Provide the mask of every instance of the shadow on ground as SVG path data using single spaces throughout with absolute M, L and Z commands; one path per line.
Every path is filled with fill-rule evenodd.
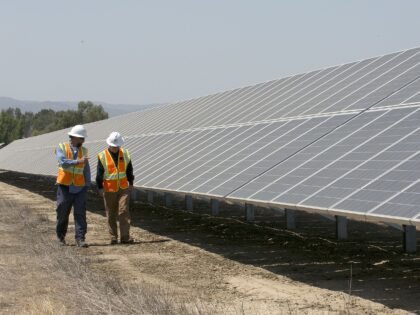
M 237 206 L 222 204 L 219 217 L 210 216 L 209 203 L 202 201 L 194 201 L 194 213 L 184 211 L 184 202 L 180 199 L 173 200 L 173 209 L 163 208 L 163 196 L 157 196 L 154 206 L 147 203 L 144 194 L 140 200 L 131 204 L 132 225 L 169 238 L 193 245 L 235 261 L 265 269 L 273 273 L 315 286 L 336 291 L 341 291 L 380 303 L 392 308 L 399 308 L 420 314 L 420 254 L 404 254 L 402 247 L 402 232 L 388 226 L 354 221 L 348 221 L 349 240 L 337 242 L 335 238 L 335 223 L 319 215 L 299 213 L 297 230 L 293 232 L 285 229 L 285 219 L 283 214 L 278 211 L 257 208 L 254 222 L 250 223 L 243 221 L 244 210 Z M 0 173 L 0 181 L 40 194 L 55 201 L 55 187 L 53 178 L 10 172 Z M 88 210 L 105 216 L 102 202 L 92 190 L 88 198 Z M 101 246 L 101 244 L 91 244 L 91 246 Z

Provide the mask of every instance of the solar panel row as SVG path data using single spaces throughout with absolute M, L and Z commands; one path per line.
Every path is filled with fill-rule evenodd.
M 104 139 L 112 130 L 119 130 L 126 135 L 138 135 L 178 130 L 187 130 L 212 126 L 219 126 L 260 121 L 337 112 L 345 110 L 362 110 L 374 105 L 378 106 L 393 105 L 419 101 L 418 80 L 420 73 L 420 49 L 416 48 L 401 52 L 294 76 L 247 87 L 168 105 L 138 113 L 114 117 L 106 121 L 90 124 L 89 141 Z M 40 145 L 48 146 L 58 138 L 65 140 L 61 133 L 55 132 L 48 135 L 36 137 L 16 143 L 16 147 L 36 142 Z
M 105 147 L 104 139 L 111 131 L 118 130 L 126 136 L 126 146 L 132 154 L 137 186 L 145 188 L 199 194 L 257 203 L 271 204 L 283 207 L 374 217 L 387 221 L 420 225 L 420 104 L 420 48 L 334 67 L 207 96 L 141 112 L 117 117 L 87 125 L 89 136 L 86 144 L 93 157 Z M 56 163 L 53 151 L 58 142 L 67 140 L 66 131 L 59 131 L 44 135 L 16 141 L 0 151 L 0 168 L 32 173 L 55 175 Z M 95 175 L 96 159 L 92 158 L 91 166 Z

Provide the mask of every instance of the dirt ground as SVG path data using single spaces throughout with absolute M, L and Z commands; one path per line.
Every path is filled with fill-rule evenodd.
M 386 226 L 349 221 L 349 241 L 336 242 L 334 238 L 334 223 L 318 215 L 299 213 L 297 230 L 292 232 L 285 229 L 284 216 L 277 211 L 257 209 L 255 222 L 249 223 L 242 220 L 243 211 L 236 206 L 222 205 L 220 217 L 210 217 L 208 204 L 203 201 L 194 202 L 194 213 L 183 211 L 182 200 L 175 200 L 173 210 L 159 205 L 161 198 L 157 198 L 155 205 L 148 204 L 143 197 L 140 201 L 132 202 L 132 237 L 137 241 L 132 245 L 109 245 L 104 209 L 101 201 L 92 190 L 88 200 L 88 228 L 87 241 L 90 246 L 86 249 L 75 248 L 73 239 L 74 229 L 72 222 L 67 238 L 70 255 L 83 257 L 86 262 L 86 273 L 107 274 L 125 283 L 134 284 L 148 283 L 170 292 L 177 299 L 185 301 L 198 299 L 202 305 L 210 307 L 214 313 L 249 314 L 393 314 L 420 313 L 420 254 L 409 255 L 402 252 L 400 231 Z M 14 289 L 7 285 L 7 279 L 0 277 L 0 313 L 18 313 L 33 302 L 34 293 L 43 289 L 35 287 L 40 278 L 49 278 L 42 269 L 31 275 L 19 270 L 19 265 L 12 261 L 30 261 L 32 254 L 23 247 L 19 226 L 7 220 L 7 211 L 13 211 L 13 206 L 24 206 L 34 213 L 41 214 L 46 218 L 38 224 L 50 243 L 54 243 L 55 199 L 55 188 L 52 179 L 9 172 L 0 172 L 0 271 L 5 274 L 8 269 L 14 269 Z M 29 282 L 32 289 L 21 295 L 16 287 L 27 287 Z M 42 293 L 54 296 L 56 289 Z

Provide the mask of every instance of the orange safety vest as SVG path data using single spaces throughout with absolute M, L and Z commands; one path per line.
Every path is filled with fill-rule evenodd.
M 112 157 L 110 153 L 107 149 L 98 154 L 98 157 L 102 164 L 104 168 L 103 188 L 105 192 L 116 192 L 120 189 L 127 189 L 129 185 L 126 175 L 126 170 L 131 158 L 128 150 L 120 148 L 118 154 L 118 167 L 116 166 Z
M 78 186 L 85 186 L 85 180 L 83 172 L 85 164 L 83 163 L 72 166 L 64 168 L 60 165 L 58 169 L 58 174 L 56 182 L 61 185 L 65 185 L 67 186 L 71 185 Z M 73 153 L 70 147 L 69 143 L 60 143 L 59 147 L 65 155 L 66 159 L 73 160 Z M 78 151 L 78 155 L 77 159 L 81 159 L 85 156 L 87 156 L 87 148 L 81 147 Z

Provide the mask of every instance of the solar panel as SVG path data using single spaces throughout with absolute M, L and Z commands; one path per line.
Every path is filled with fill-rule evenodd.
M 195 162 L 182 161 L 174 167 L 164 172 L 160 172 L 159 177 L 153 177 L 153 181 L 145 181 L 144 186 L 153 185 L 154 187 L 159 186 L 162 181 L 170 182 L 170 184 L 164 187 L 174 190 L 208 193 L 211 189 L 218 188 L 217 194 L 214 190 L 211 194 L 222 195 L 228 192 L 238 183 L 242 183 L 249 180 L 264 169 L 287 157 L 303 146 L 309 144 L 328 130 L 332 129 L 348 117 L 348 114 L 331 117 L 324 117 L 256 125 L 251 127 L 241 127 L 246 129 L 235 137 L 228 136 L 226 141 L 222 140 L 219 146 L 208 145 L 209 151 L 205 151 L 204 156 L 196 155 Z M 191 176 L 190 173 L 195 171 L 200 173 Z
M 388 199 L 402 191 L 420 179 L 419 157 L 420 153 L 420 106 L 393 108 L 385 110 L 374 110 L 365 112 L 326 136 L 320 141 L 299 152 L 287 161 L 276 166 L 229 195 L 231 197 L 257 201 L 267 201 L 281 204 L 340 210 L 350 212 L 361 212 L 375 214 L 381 214 Z M 420 210 L 420 204 L 408 203 L 412 212 L 416 209 L 415 216 L 410 212 L 395 209 L 399 217 L 415 220 Z M 410 193 L 420 195 L 420 191 Z M 296 161 L 301 162 L 297 167 Z
M 116 117 L 86 125 L 89 135 L 86 144 L 90 152 L 92 175 L 96 172 L 96 154 L 105 148 L 105 139 L 111 131 L 117 130 L 126 137 L 126 146 L 131 152 L 136 179 L 136 187 L 226 198 L 247 202 L 376 218 L 387 221 L 420 225 L 420 172 L 419 115 L 420 89 L 420 48 L 408 50 L 249 86 Z M 13 142 L 0 151 L 0 168 L 30 173 L 55 175 L 57 166 L 53 152 L 58 142 L 67 141 L 67 129 Z

